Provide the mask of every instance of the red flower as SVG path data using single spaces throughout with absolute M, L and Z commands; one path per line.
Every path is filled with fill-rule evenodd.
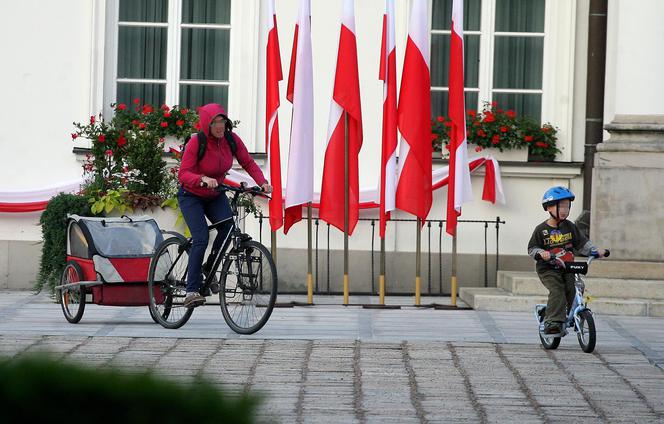
M 176 126 L 179 126 L 180 127 L 184 125 L 184 120 L 180 119 L 176 121 Z
M 138 119 L 135 119 L 130 122 L 135 126 L 138 126 L 140 122 Z
M 146 124 L 141 122 L 139 125 L 139 129 L 144 129 L 146 128 Z
M 160 108 L 165 111 L 167 112 L 170 111 L 170 107 L 165 104 L 163 104 Z
M 113 156 L 113 151 L 110 149 L 109 149 L 105 151 L 105 154 L 108 156 Z
M 498 103 L 496 101 L 492 101 L 494 102 L 491 102 L 491 107 L 497 107 Z
M 71 137 L 73 141 L 74 140 L 78 137 L 78 134 L 76 133 L 71 133 Z
M 98 137 L 98 141 L 102 143 L 105 142 L 106 138 L 104 134 L 100 134 Z
M 497 135 L 493 135 L 491 142 L 494 146 L 495 145 L 499 144 L 500 140 L 500 139 L 499 135 L 495 134 Z
M 90 124 L 93 125 L 94 125 L 96 120 L 95 117 L 96 116 L 90 116 Z
M 477 112 L 474 110 L 469 110 L 467 113 L 469 116 L 474 117 L 476 116 Z
M 541 130 L 542 132 L 546 133 L 550 132 L 551 128 L 547 127 L 542 127 Z
M 475 149 L 476 152 L 481 152 L 482 150 L 483 149 L 479 146 L 478 145 Z
M 162 122 L 161 121 L 160 126 L 164 128 L 168 127 L 168 123 L 166 122 Z
M 445 121 L 444 124 L 447 127 L 452 127 L 453 125 L 452 121 Z
M 121 110 L 122 111 L 127 109 L 127 108 L 126 104 L 122 103 L 118 104 L 116 108 L 117 110 Z
M 484 117 L 483 122 L 488 123 L 494 122 L 495 120 L 495 119 L 494 115 L 490 112 L 486 112 Z
M 500 132 L 505 133 L 509 130 L 508 129 L 506 126 L 501 126 L 500 128 Z
M 117 141 L 117 145 L 120 147 L 124 146 L 127 142 L 126 137 L 125 139 L 124 135 L 120 135 Z
M 445 120 L 446 119 L 442 116 L 439 116 L 436 118 L 438 122 L 444 122 Z
M 497 113 L 502 114 L 504 112 L 503 109 L 499 108 L 497 109 Z
M 438 135 L 434 133 L 431 133 L 430 135 L 431 141 L 435 141 L 438 137 Z
M 548 144 L 544 142 L 539 141 L 535 143 L 537 147 L 546 148 L 548 147 Z
M 481 137 L 486 137 L 487 134 L 486 134 L 484 130 L 480 129 L 477 131 L 477 135 Z
M 138 104 L 140 103 L 140 99 L 138 98 L 134 98 L 133 101 L 134 104 Z
M 512 110 L 507 110 L 506 114 L 508 118 L 513 119 L 516 117 L 516 113 Z
M 165 139 L 164 137 L 160 137 L 159 140 L 160 143 L 164 143 Z
M 528 135 L 524 137 L 524 140 L 527 142 L 532 142 L 533 140 L 533 136 L 530 136 Z
M 147 104 L 143 106 L 142 111 L 143 114 L 146 115 L 154 111 L 154 109 L 151 105 Z
M 481 124 L 481 122 L 476 120 L 477 121 L 473 121 L 473 125 L 476 126 L 480 126 Z
M 170 117 L 171 115 L 171 113 L 167 111 L 165 113 L 164 111 L 163 117 L 166 118 Z
M 197 121 L 194 126 L 196 128 L 194 129 L 200 130 L 201 128 L 201 126 L 200 121 Z
M 183 108 L 179 111 L 184 115 L 186 115 L 188 113 L 188 109 L 187 108 Z

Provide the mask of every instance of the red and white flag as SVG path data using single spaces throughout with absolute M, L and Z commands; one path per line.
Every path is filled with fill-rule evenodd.
M 449 146 L 450 156 L 449 162 L 450 170 L 450 181 L 448 188 L 446 232 L 454 236 L 456 233 L 457 219 L 461 214 L 462 203 L 472 201 L 472 195 L 468 159 L 466 132 L 464 89 L 464 67 L 463 24 L 463 0 L 453 0 L 450 45 L 449 94 L 448 114 L 452 123 Z
M 279 135 L 278 110 L 280 104 L 279 95 L 279 81 L 283 80 L 282 73 L 274 0 L 267 0 L 267 6 L 268 12 L 267 25 L 266 68 L 266 116 L 265 139 L 270 182 L 273 188 L 273 192 L 269 204 L 270 225 L 273 232 L 277 230 L 283 225 L 283 209 L 280 154 Z
M 348 164 L 349 215 L 348 234 L 351 235 L 359 219 L 359 193 L 358 157 L 362 142 L 362 122 L 354 12 L 354 0 L 344 0 L 333 94 L 330 111 L 328 131 L 328 143 L 326 149 L 321 192 L 320 218 L 344 232 L 344 228 L 345 144 L 345 127 L 344 111 L 347 115 L 349 145 L 348 154 Z
M 311 9 L 310 0 L 301 0 L 292 48 L 287 94 L 287 98 L 293 105 L 290 146 L 289 153 L 285 207 L 285 221 L 284 232 L 287 233 L 291 226 L 302 219 L 302 206 L 313 200 L 314 191 L 313 184 L 313 155 L 314 151 L 313 136 L 314 105 L 313 100 L 313 76 L 311 30 Z
M 427 0 L 413 0 L 402 75 L 398 109 L 398 127 L 402 137 L 399 156 L 399 176 L 396 194 L 396 208 L 410 213 L 425 221 L 432 205 L 432 164 L 430 86 L 430 39 Z
M 395 45 L 395 9 L 394 0 L 386 0 L 386 9 L 383 18 L 382 40 L 379 77 L 383 82 L 383 111 L 382 134 L 381 173 L 379 187 L 380 197 L 379 201 L 380 205 L 379 215 L 380 219 L 379 233 L 381 238 L 385 237 L 386 222 L 390 219 L 390 212 L 395 209 L 396 183 L 397 114 L 396 52 Z

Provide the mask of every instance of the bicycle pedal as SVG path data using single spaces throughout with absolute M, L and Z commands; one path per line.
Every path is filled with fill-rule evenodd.
M 215 282 L 210 284 L 209 290 L 211 293 L 212 294 L 218 294 L 220 290 L 220 284 Z

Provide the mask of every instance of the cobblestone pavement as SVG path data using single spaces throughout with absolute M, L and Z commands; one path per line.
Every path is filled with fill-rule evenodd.
M 582 353 L 573 335 L 564 338 L 558 351 L 542 350 L 531 314 L 404 308 L 400 310 L 368 310 L 357 307 L 327 306 L 276 309 L 267 327 L 249 338 L 229 333 L 217 305 L 198 308 L 189 323 L 179 330 L 166 330 L 152 323 L 146 308 L 117 308 L 88 305 L 81 323 L 73 326 L 65 321 L 58 306 L 44 296 L 20 292 L 0 292 L 0 357 L 47 351 L 56 357 L 94 367 L 115 366 L 130 372 L 149 370 L 186 383 L 200 375 L 234 392 L 249 390 L 267 395 L 258 415 L 262 421 L 320 423 L 528 422 L 664 422 L 664 340 L 663 319 L 640 317 L 598 317 L 598 346 L 593 354 Z

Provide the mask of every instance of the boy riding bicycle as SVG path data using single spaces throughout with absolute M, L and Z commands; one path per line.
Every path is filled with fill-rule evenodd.
M 542 201 L 543 209 L 549 213 L 549 218 L 535 228 L 528 245 L 528 254 L 535 259 L 542 257 L 536 264 L 536 270 L 543 285 L 549 290 L 549 294 L 544 318 L 546 334 L 557 334 L 561 332 L 567 309 L 571 307 L 575 294 L 573 274 L 564 274 L 565 264 L 574 260 L 574 253 L 587 256 L 599 251 L 584 234 L 580 232 L 574 223 L 567 220 L 570 212 L 571 203 L 575 198 L 574 194 L 566 188 L 558 186 L 551 188 L 545 192 Z M 555 265 L 551 265 L 551 260 L 555 260 Z M 601 256 L 606 256 L 605 249 Z

